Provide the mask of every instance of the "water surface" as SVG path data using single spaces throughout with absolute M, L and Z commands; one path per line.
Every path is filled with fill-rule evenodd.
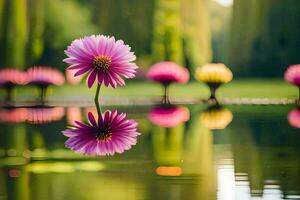
M 160 199 L 164 200 L 169 199 L 226 199 L 230 200 L 237 199 L 245 200 L 252 199 L 300 199 L 300 132 L 297 126 L 298 119 L 287 116 L 296 107 L 290 106 L 233 106 L 211 107 L 203 105 L 182 105 L 170 107 L 161 106 L 155 108 L 150 106 L 126 107 L 118 107 L 117 111 L 127 113 L 127 119 L 134 119 L 138 124 L 138 130 L 141 134 L 137 140 L 137 144 L 123 153 L 112 156 L 101 156 L 81 155 L 72 151 L 65 147 L 65 142 L 68 138 L 60 133 L 77 120 L 87 121 L 86 117 L 88 112 L 96 112 L 95 108 L 69 107 L 0 109 L 1 132 L 0 149 L 0 199 L 45 200 L 70 199 L 74 200 L 119 199 Z M 102 111 L 117 109 L 103 106 Z

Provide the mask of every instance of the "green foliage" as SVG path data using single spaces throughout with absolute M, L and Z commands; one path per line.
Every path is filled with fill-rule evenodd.
M 74 1 L 70 0 L 46 0 L 46 6 L 47 10 L 46 15 L 46 30 L 45 34 L 46 38 L 52 38 L 46 41 L 49 46 L 55 49 L 64 47 L 70 43 L 74 39 L 82 37 L 89 34 L 97 34 L 95 27 L 91 23 L 91 16 L 88 10 L 84 7 Z
M 209 6 L 210 12 L 210 23 L 212 43 L 213 58 L 213 62 L 216 63 L 223 63 L 228 61 L 228 52 L 227 54 L 228 49 L 231 45 L 228 39 L 229 39 L 231 22 L 232 9 L 230 8 L 225 7 L 214 1 L 211 1 Z
M 173 61 L 182 64 L 183 60 L 182 32 L 181 29 L 180 6 L 180 0 L 156 0 L 155 5 L 153 25 L 153 39 L 152 46 L 153 54 L 155 61 L 159 61 L 166 60 Z
M 2 52 L 4 56 L 2 65 L 15 67 L 18 68 L 23 68 L 25 65 L 25 53 L 27 38 L 27 15 L 26 17 L 27 11 L 26 0 L 6 0 L 5 2 L 3 22 L 1 26 L 2 34 L 3 38 L 2 39 L 1 45 L 3 48 L 3 52 Z M 4 3 L 2 2 L 2 8 Z
M 40 62 L 44 64 L 56 66 L 62 66 L 63 50 L 70 44 L 73 39 L 84 37 L 82 36 L 93 34 L 98 34 L 97 30 L 91 21 L 91 15 L 88 9 L 84 7 L 80 4 L 75 1 L 69 0 L 45 0 L 46 9 L 45 18 L 45 31 L 44 35 L 45 41 L 45 54 Z
M 3 20 L 5 12 L 4 13 L 5 9 L 4 11 L 5 6 L 4 8 L 5 4 L 5 0 L 0 0 L 0 40 L 1 42 L 4 27 L 3 26 L 4 21 Z
M 288 65 L 300 62 L 300 58 L 298 54 L 300 38 L 299 39 L 300 30 L 298 25 L 300 17 L 300 3 L 296 0 L 288 0 L 284 1 L 278 0 L 255 0 L 251 1 L 235 0 L 233 15 L 233 20 L 231 44 L 231 48 L 229 58 L 229 63 L 234 69 L 234 73 L 239 75 L 254 76 L 281 76 Z
M 154 1 L 152 0 L 143 1 L 139 0 L 94 0 L 89 4 L 92 5 L 91 10 L 94 16 L 94 20 L 97 25 L 101 28 L 101 33 L 115 36 L 117 39 L 121 39 L 131 46 L 138 56 L 150 54 L 151 52 L 151 39 L 153 11 Z
M 186 64 L 190 68 L 191 72 L 195 72 L 195 68 L 200 66 L 211 61 L 212 54 L 211 49 L 211 32 L 209 24 L 210 20 L 209 18 L 208 1 L 206 0 L 182 0 L 182 12 L 181 10 L 182 18 L 182 23 L 183 29 L 182 27 L 184 46 L 184 52 Z
M 249 1 L 239 0 L 234 1 L 233 16 L 232 22 L 231 39 L 231 47 L 229 57 L 230 62 L 230 66 L 234 68 L 234 73 L 245 74 L 249 71 L 248 65 L 250 58 L 250 54 L 254 38 L 256 37 L 257 31 L 255 30 L 259 28 L 258 24 L 259 20 L 255 20 L 255 16 L 257 16 L 253 14 L 257 11 L 256 9 L 257 5 L 257 0 Z
M 300 32 L 299 24 L 300 16 L 300 5 L 298 1 L 292 0 L 285 1 L 275 0 L 266 0 L 264 4 L 260 8 L 263 14 L 262 26 L 263 28 L 254 41 L 251 53 L 251 58 L 249 66 L 251 66 L 251 75 L 266 76 L 282 76 L 288 65 L 294 64 L 300 62 L 299 51 L 299 46 L 300 40 L 299 36 Z
M 28 53 L 28 59 L 29 63 L 33 63 L 41 57 L 43 53 L 44 45 L 44 40 L 43 36 L 44 32 L 44 22 L 45 8 L 44 1 L 46 0 L 31 0 L 29 3 L 29 12 L 30 26 L 29 35 L 28 50 L 27 55 Z

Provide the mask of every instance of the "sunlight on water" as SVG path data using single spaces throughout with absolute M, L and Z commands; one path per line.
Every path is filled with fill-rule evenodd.
M 214 0 L 217 2 L 222 5 L 226 7 L 229 7 L 233 5 L 233 0 Z

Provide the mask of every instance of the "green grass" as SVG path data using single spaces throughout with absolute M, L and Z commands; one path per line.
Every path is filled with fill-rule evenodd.
M 218 98 L 242 98 L 246 97 L 251 98 L 296 98 L 298 94 L 298 88 L 289 84 L 280 79 L 240 79 L 232 81 L 232 82 L 221 87 L 217 93 Z M 143 82 L 130 82 L 124 87 L 120 87 L 116 89 L 102 87 L 100 93 L 103 95 L 113 97 L 143 97 L 158 96 L 162 95 L 163 89 L 161 85 L 154 83 L 145 81 Z M 193 82 L 186 85 L 179 85 L 177 84 L 171 85 L 170 91 L 170 95 L 174 97 L 199 98 L 208 98 L 209 94 L 209 91 L 205 84 L 197 82 Z M 66 85 L 62 87 L 51 87 L 49 93 L 50 96 L 60 97 L 67 96 L 85 96 L 91 98 L 93 97 L 95 91 L 95 87 L 89 90 L 84 82 L 83 84 L 75 86 L 71 85 Z M 17 97 L 32 97 L 38 95 L 38 90 L 34 87 L 17 87 Z M 4 94 L 2 90 L 1 95 Z

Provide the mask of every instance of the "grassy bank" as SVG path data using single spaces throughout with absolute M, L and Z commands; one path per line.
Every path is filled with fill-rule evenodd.
M 217 94 L 218 98 L 242 98 L 246 97 L 251 98 L 296 98 L 298 94 L 296 87 L 288 84 L 280 79 L 239 79 L 221 87 Z M 161 96 L 163 89 L 159 84 L 144 81 L 146 82 L 128 82 L 127 86 L 114 89 L 102 87 L 101 90 L 101 94 L 110 97 L 140 97 Z M 188 98 L 207 98 L 209 95 L 209 91 L 205 84 L 197 82 L 193 82 L 186 85 L 181 85 L 175 84 L 171 86 L 170 93 L 173 97 Z M 94 95 L 95 87 L 89 90 L 84 82 L 80 85 L 66 85 L 62 87 L 51 87 L 48 93 L 52 97 L 77 96 L 90 98 Z M 18 87 L 16 91 L 17 98 L 22 97 L 30 98 L 38 95 L 38 91 L 35 87 L 29 86 Z M 1 96 L 4 96 L 4 91 L 1 91 Z

